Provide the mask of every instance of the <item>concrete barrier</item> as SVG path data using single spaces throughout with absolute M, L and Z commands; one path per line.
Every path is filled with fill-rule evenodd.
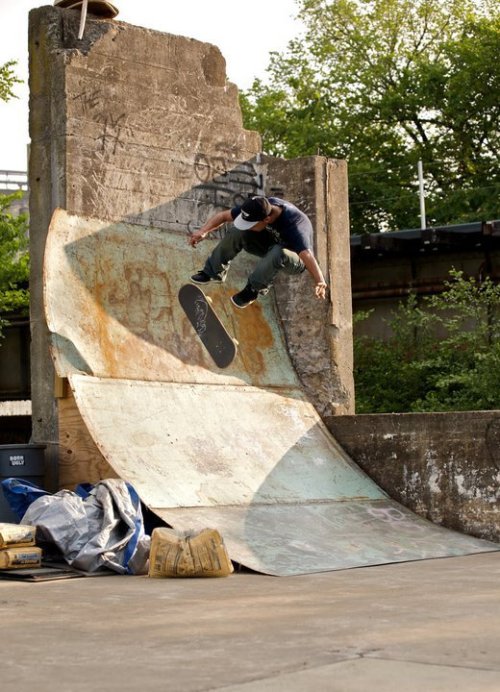
M 331 432 L 348 453 L 389 495 L 420 515 L 446 527 L 478 537 L 496 541 L 500 541 L 500 411 L 479 411 L 473 412 L 414 414 L 385 414 L 330 417 L 326 422 Z

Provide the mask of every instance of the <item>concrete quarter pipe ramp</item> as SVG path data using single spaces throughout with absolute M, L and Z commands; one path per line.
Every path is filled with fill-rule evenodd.
M 248 259 L 236 259 L 230 273 L 230 284 L 210 287 L 214 308 L 240 345 L 236 360 L 224 371 L 217 369 L 195 335 L 177 300 L 178 289 L 201 264 L 212 240 L 202 245 L 202 252 L 191 249 L 182 233 L 167 233 L 154 228 L 76 217 L 58 209 L 53 216 L 46 247 L 44 274 L 45 305 L 57 374 L 69 379 L 79 411 L 95 443 L 116 474 L 133 483 L 145 504 L 169 524 L 178 529 L 213 527 L 221 531 L 233 560 L 255 570 L 275 575 L 293 575 L 368 565 L 498 550 L 497 545 L 445 530 L 422 520 L 388 498 L 342 451 L 306 398 L 290 362 L 272 297 L 267 297 L 243 311 L 233 310 L 228 297 L 243 285 Z

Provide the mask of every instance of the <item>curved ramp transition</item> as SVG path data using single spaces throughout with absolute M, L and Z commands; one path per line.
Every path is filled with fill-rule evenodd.
M 277 575 L 292 575 L 369 565 L 497 550 L 497 545 L 452 532 L 426 522 L 391 500 L 350 460 L 328 432 L 312 405 L 306 399 L 289 359 L 272 295 L 239 312 L 230 305 L 229 296 L 244 284 L 250 258 L 237 257 L 231 268 L 229 284 L 209 286 L 214 306 L 229 332 L 239 340 L 239 352 L 233 364 L 221 372 L 211 361 L 177 302 L 178 289 L 202 263 L 214 240 L 193 251 L 183 235 L 135 225 L 75 217 L 57 209 L 52 220 L 46 250 L 44 277 L 46 311 L 58 375 L 68 377 L 81 415 L 100 452 L 118 475 L 134 484 L 143 502 L 167 523 L 178 529 L 214 527 L 222 533 L 232 559 L 254 570 Z

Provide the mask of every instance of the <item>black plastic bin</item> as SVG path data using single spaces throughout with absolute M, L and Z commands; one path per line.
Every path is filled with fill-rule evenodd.
M 7 478 L 12 477 L 26 480 L 38 486 L 43 488 L 44 484 L 45 466 L 45 453 L 46 446 L 38 444 L 16 444 L 14 445 L 0 445 L 0 482 Z M 0 522 L 19 523 L 19 519 L 12 511 L 6 499 L 1 486 L 0 487 Z

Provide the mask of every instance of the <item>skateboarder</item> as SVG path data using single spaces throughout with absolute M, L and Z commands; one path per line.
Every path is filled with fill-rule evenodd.
M 191 282 L 202 285 L 225 280 L 231 261 L 242 249 L 261 258 L 249 276 L 247 285 L 230 299 L 237 308 L 245 308 L 256 300 L 260 294 L 266 294 L 279 270 L 289 274 L 301 274 L 306 268 L 313 278 L 315 295 L 320 299 L 325 299 L 327 286 L 323 274 L 313 253 L 312 246 L 313 231 L 311 222 L 305 213 L 289 202 L 275 197 L 255 196 L 247 200 L 240 206 L 217 213 L 206 221 L 202 227 L 190 235 L 188 241 L 193 248 L 208 235 L 225 223 L 234 224 L 218 244 L 208 258 L 203 269 L 191 277 Z

